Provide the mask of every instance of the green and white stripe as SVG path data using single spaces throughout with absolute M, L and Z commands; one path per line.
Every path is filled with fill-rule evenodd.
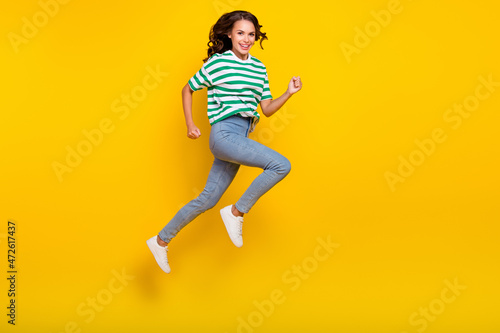
M 235 56 L 231 49 L 221 54 L 214 54 L 189 81 L 189 85 L 194 92 L 205 87 L 207 88 L 208 102 L 207 109 L 209 121 L 211 125 L 221 120 L 238 113 L 245 117 L 254 117 L 250 132 L 252 132 L 260 117 L 256 110 L 260 101 L 273 98 L 270 91 L 266 68 L 262 62 L 249 54 L 247 60 L 242 60 Z

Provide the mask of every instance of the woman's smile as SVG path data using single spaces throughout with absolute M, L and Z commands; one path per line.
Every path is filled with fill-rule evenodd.
M 247 20 L 237 20 L 234 24 L 230 34 L 229 33 L 229 38 L 231 38 L 232 44 L 232 49 L 233 53 L 241 59 L 245 61 L 248 57 L 248 53 L 251 48 L 255 42 L 255 28 L 253 23 Z

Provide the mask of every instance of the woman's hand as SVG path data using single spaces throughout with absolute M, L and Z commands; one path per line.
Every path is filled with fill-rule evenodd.
M 272 116 L 275 112 L 279 110 L 291 96 L 297 92 L 302 89 L 302 84 L 300 76 L 293 77 L 290 81 L 286 92 L 276 99 L 267 99 L 260 102 L 261 108 L 264 115 L 268 117 Z
M 300 77 L 300 76 L 295 77 L 295 76 L 290 80 L 289 84 L 288 89 L 289 94 L 291 95 L 299 91 L 302 87 L 302 83 Z
M 200 131 L 196 126 L 197 125 L 192 124 L 190 125 L 188 125 L 188 127 L 187 136 L 192 139 L 196 139 L 200 137 L 201 136 L 201 132 Z

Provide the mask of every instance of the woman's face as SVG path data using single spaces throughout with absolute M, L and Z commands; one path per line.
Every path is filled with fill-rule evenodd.
M 232 30 L 228 36 L 232 41 L 232 50 L 234 54 L 243 60 L 247 60 L 249 51 L 255 42 L 255 28 L 252 22 L 245 20 L 239 20 L 234 23 Z

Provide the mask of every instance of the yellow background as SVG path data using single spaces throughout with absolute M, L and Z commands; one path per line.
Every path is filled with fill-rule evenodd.
M 1 12 L 1 153 L 0 239 L 2 252 L 6 252 L 7 220 L 17 222 L 17 326 L 7 325 L 7 280 L 1 281 L 1 332 L 108 332 L 114 329 L 127 332 L 479 332 L 500 331 L 499 242 L 499 87 L 455 130 L 443 118 L 448 108 L 474 95 L 480 76 L 500 82 L 499 47 L 500 7 L 496 1 L 458 1 L 401 0 L 398 13 L 347 61 L 339 45 L 355 43 L 356 30 L 375 20 L 370 11 L 387 10 L 389 1 L 272 1 L 250 0 L 191 1 L 72 1 L 59 7 L 55 15 L 16 51 L 7 36 L 22 35 L 23 17 L 31 21 L 42 10 L 38 1 L 9 2 Z M 262 51 L 256 43 L 250 52 L 267 66 L 273 97 L 283 94 L 292 75 L 301 75 L 304 88 L 273 118 L 262 119 L 251 137 L 286 155 L 292 163 L 292 172 L 256 204 L 245 218 L 244 245 L 240 250 L 231 244 L 217 210 L 234 202 L 260 171 L 244 167 L 219 203 L 181 231 L 168 248 L 172 274 L 166 275 L 157 266 L 145 243 L 167 223 L 178 209 L 202 191 L 213 158 L 208 148 L 209 125 L 206 116 L 206 90 L 194 94 L 194 118 L 203 135 L 197 140 L 187 139 L 181 103 L 181 89 L 203 63 L 209 29 L 223 12 L 242 8 L 256 14 L 269 38 Z M 386 172 L 397 173 L 400 155 L 407 159 L 418 148 L 414 141 L 429 139 L 434 128 L 442 128 L 447 138 L 393 192 L 385 177 Z M 82 131 L 95 129 L 107 117 L 115 126 L 81 163 L 59 181 L 52 167 L 54 161 L 65 163 L 67 145 L 75 149 L 85 138 Z M 112 102 L 141 85 L 149 67 L 169 73 L 124 120 L 111 109 Z M 425 327 L 409 323 L 410 316 L 424 307 L 438 306 L 442 291 L 455 279 L 467 288 Z M 76 312 L 92 298 L 110 296 L 110 283 L 119 290 L 94 317 Z M 296 289 L 285 278 L 294 265 L 318 263 Z M 314 256 L 319 237 L 341 245 L 325 260 L 317 263 Z M 273 290 L 281 291 L 285 299 L 267 316 L 258 313 L 254 301 L 268 304 Z M 113 272 L 124 272 L 133 278 L 120 287 Z M 6 253 L 2 256 L 2 274 L 7 271 Z M 259 325 L 243 328 L 241 322 L 250 320 Z

